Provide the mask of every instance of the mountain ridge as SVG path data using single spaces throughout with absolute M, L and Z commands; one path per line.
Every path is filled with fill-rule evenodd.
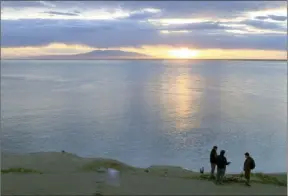
M 51 59 L 52 60 L 61 60 L 61 59 L 66 60 L 70 60 L 84 59 L 91 60 L 96 59 L 94 60 L 101 59 L 119 59 L 124 58 L 129 59 L 129 58 L 133 59 L 142 58 L 149 58 L 150 56 L 135 52 L 129 52 L 118 50 L 94 50 L 89 52 L 76 54 L 68 55 L 45 55 L 37 56 L 21 57 L 17 59 L 21 59 L 38 60 L 44 59 L 47 60 Z

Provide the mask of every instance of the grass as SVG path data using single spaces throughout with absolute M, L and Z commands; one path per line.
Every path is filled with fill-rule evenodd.
M 41 174 L 43 174 L 42 172 L 37 170 L 24 168 L 11 168 L 7 169 L 1 169 L 1 174 L 14 173 L 26 173 L 24 174 L 28 173 Z
M 251 180 L 249 180 L 253 183 L 270 184 L 271 184 L 279 186 L 283 186 L 287 187 L 287 179 L 285 180 L 283 176 L 285 175 L 282 175 L 278 177 L 272 175 L 268 175 L 261 173 L 256 173 L 251 175 Z M 239 174 L 228 174 L 228 175 L 224 177 L 223 182 L 226 183 L 244 183 L 245 181 L 243 175 Z M 189 176 L 184 178 L 192 179 L 207 180 L 212 181 L 214 180 L 210 178 L 210 174 L 201 174 L 203 175 L 193 176 Z
M 285 180 L 282 176 L 283 179 L 279 179 L 281 178 L 281 176 L 277 177 L 272 175 L 268 175 L 261 173 L 256 173 L 252 175 L 259 179 L 260 179 L 262 183 L 269 184 L 273 184 L 281 186 L 286 186 L 287 188 L 287 176 L 286 174 L 286 178 Z

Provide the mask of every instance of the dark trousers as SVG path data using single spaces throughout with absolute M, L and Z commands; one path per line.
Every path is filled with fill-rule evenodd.
M 249 184 L 250 182 L 250 180 L 251 170 L 245 170 L 244 173 L 245 171 L 244 175 L 246 180 L 246 184 Z
M 223 181 L 223 180 L 225 173 L 226 169 L 224 168 L 218 168 L 217 166 L 217 181 L 218 183 L 222 183 Z
M 214 176 L 216 165 L 216 163 L 211 163 L 211 177 L 215 177 Z

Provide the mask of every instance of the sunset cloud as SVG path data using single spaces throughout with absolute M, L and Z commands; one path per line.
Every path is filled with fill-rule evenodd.
M 115 2 L 51 1 L 6 1 L 1 3 L 2 7 L 1 14 L 1 56 L 4 57 L 33 55 L 37 54 L 41 55 L 62 54 L 75 54 L 96 49 L 127 49 L 136 51 L 158 57 L 167 55 L 167 48 L 184 47 L 197 49 L 203 57 L 212 56 L 207 52 L 223 51 L 217 53 L 223 57 L 232 56 L 239 58 L 239 54 L 233 51 L 241 51 L 242 58 L 251 58 L 251 52 L 258 58 L 264 53 L 272 58 L 286 58 L 287 10 L 287 3 L 283 1 L 267 2 L 208 2 L 190 2 L 186 1 L 180 2 L 137 2 L 119 1 Z

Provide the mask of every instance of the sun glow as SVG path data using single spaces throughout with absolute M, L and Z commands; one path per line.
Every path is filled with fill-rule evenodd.
M 169 51 L 169 55 L 174 58 L 192 58 L 198 56 L 199 52 L 195 50 L 191 50 L 187 48 L 182 48 L 180 49 L 176 49 Z

